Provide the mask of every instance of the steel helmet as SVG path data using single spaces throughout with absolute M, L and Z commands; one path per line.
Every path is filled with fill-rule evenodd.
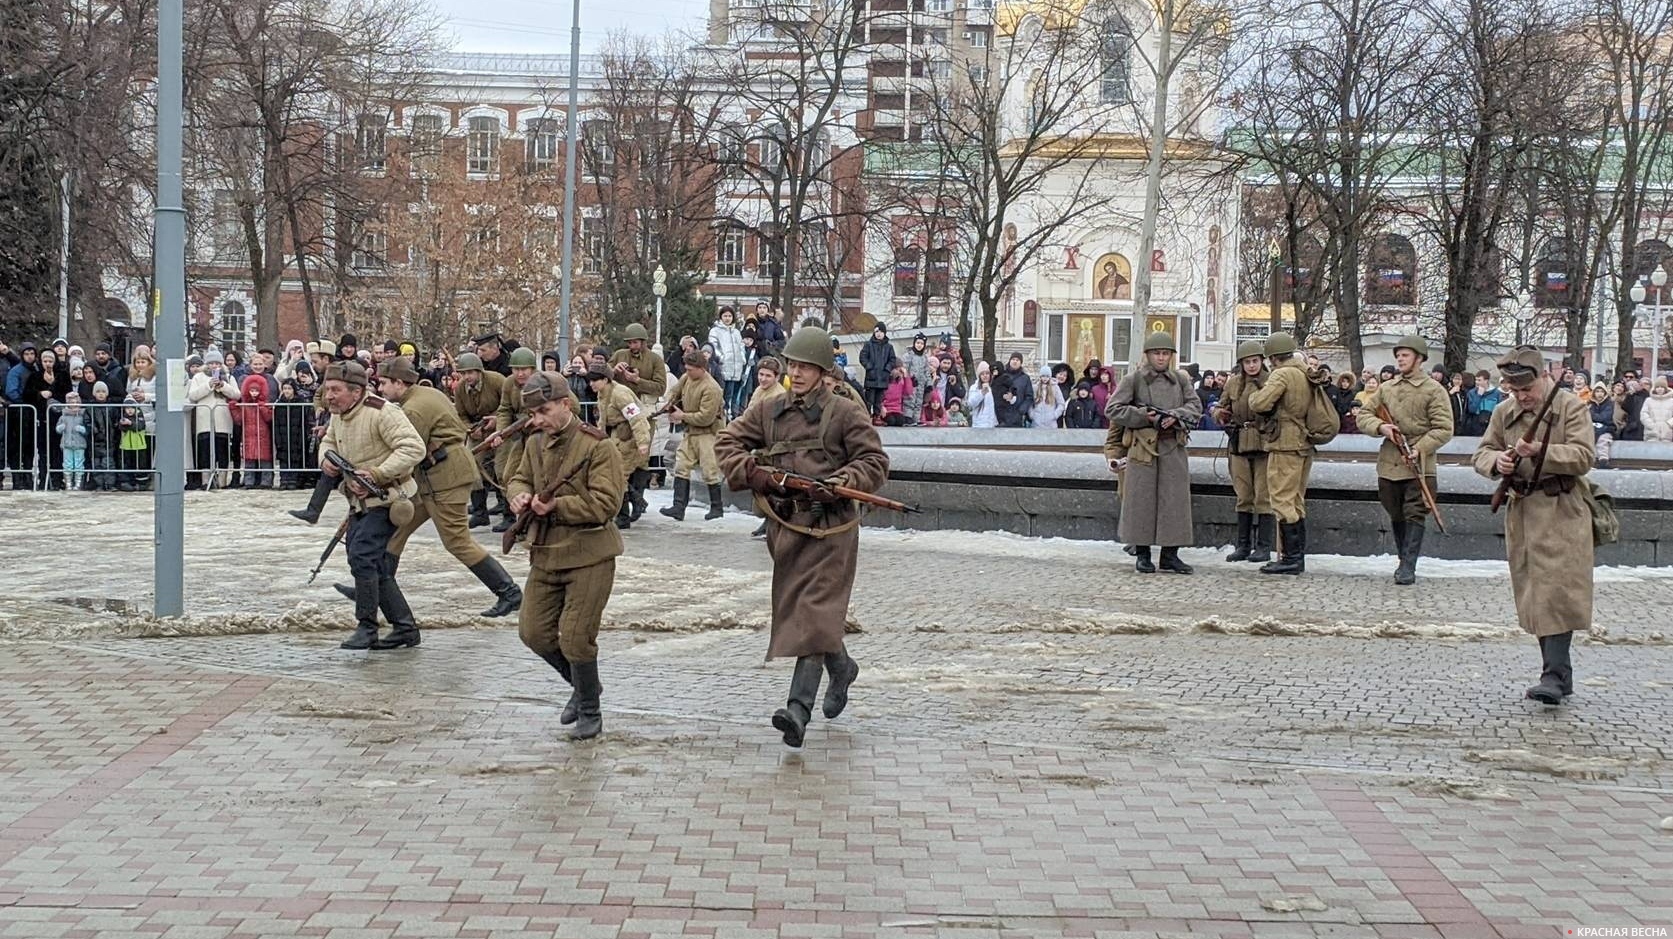
M 830 335 L 822 328 L 807 326 L 796 331 L 787 342 L 782 351 L 782 355 L 786 359 L 814 365 L 827 371 L 834 367 L 834 359 Z
M 1403 348 L 1413 351 L 1421 360 L 1427 360 L 1429 356 L 1429 350 L 1427 342 L 1420 335 L 1413 333 L 1401 337 L 1394 346 L 1395 352 Z
M 1144 343 L 1143 352 L 1164 350 L 1169 351 L 1177 351 L 1177 347 L 1172 336 L 1165 332 L 1159 331 L 1149 334 Z
M 521 347 L 511 352 L 508 362 L 509 366 L 515 368 L 519 367 L 538 368 L 538 363 L 534 351 L 526 347 Z
M 457 356 L 455 363 L 455 369 L 458 371 L 482 371 L 484 366 L 479 356 L 474 353 L 464 353 Z
M 629 341 L 637 340 L 642 341 L 649 341 L 649 336 L 645 327 L 638 323 L 632 323 L 625 328 L 624 335 L 624 340 Z
M 1264 356 L 1264 346 L 1260 340 L 1248 340 L 1239 344 L 1236 351 L 1236 359 L 1240 362 L 1248 358 L 1254 357 L 1258 358 Z
M 1265 354 L 1269 356 L 1290 355 L 1296 351 L 1297 345 L 1292 335 L 1284 332 L 1277 332 L 1270 335 L 1265 342 L 1264 347 Z

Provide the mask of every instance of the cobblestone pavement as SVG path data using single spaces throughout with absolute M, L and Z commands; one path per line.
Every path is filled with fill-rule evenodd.
M 751 627 L 666 631 L 614 628 L 603 635 L 607 735 L 571 745 L 556 725 L 559 684 L 506 627 L 428 630 L 421 649 L 371 655 L 338 651 L 331 632 L 0 643 L 0 937 L 114 936 L 1015 937 L 1077 936 L 1564 936 L 1589 926 L 1673 926 L 1673 738 L 1673 647 L 1587 643 L 1576 648 L 1580 692 L 1561 710 L 1519 700 L 1538 663 L 1532 641 L 1225 635 L 1191 629 L 1202 618 L 1268 615 L 1283 623 L 1504 624 L 1508 587 L 1492 575 L 1438 567 L 1421 592 L 1397 591 L 1347 563 L 1280 584 L 1207 560 L 1197 578 L 1137 578 L 1113 547 L 867 534 L 851 647 L 865 669 L 842 719 L 815 722 L 804 752 L 786 751 L 764 719 L 781 701 L 789 667 L 761 661 L 766 638 Z M 676 581 L 656 602 L 757 600 L 768 563 L 742 517 L 709 526 L 653 522 L 628 535 L 635 562 Z M 1647 636 L 1666 604 L 1666 583 L 1623 577 L 1599 583 L 1599 616 L 1619 634 Z M 128 572 L 117 550 L 112 577 L 44 589 L 120 599 Z M 468 579 L 431 547 L 411 559 L 417 577 Z M 207 605 L 294 560 L 287 556 L 251 574 L 232 566 Z M 0 562 L 57 549 L 15 540 L 0 550 Z M 0 614 L 28 618 L 53 606 L 0 601 Z M 420 616 L 441 617 L 451 596 L 421 601 Z

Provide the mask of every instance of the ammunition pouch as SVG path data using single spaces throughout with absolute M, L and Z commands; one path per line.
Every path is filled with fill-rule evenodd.
M 1539 493 L 1552 497 L 1573 491 L 1577 483 L 1577 477 L 1566 475 L 1554 475 L 1543 477 L 1537 481 L 1513 479 L 1510 487 L 1519 497 L 1527 497 Z

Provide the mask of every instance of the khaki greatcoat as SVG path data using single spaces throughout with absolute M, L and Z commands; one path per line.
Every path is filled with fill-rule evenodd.
M 1573 489 L 1551 496 L 1540 490 L 1526 496 L 1512 494 L 1505 514 L 1505 543 L 1519 625 L 1532 635 L 1543 637 L 1591 627 L 1593 607 L 1593 552 L 1590 510 L 1580 490 L 1594 460 L 1594 435 L 1587 406 L 1567 390 L 1558 392 L 1551 410 L 1552 432 L 1542 468 L 1542 477 L 1575 477 Z M 1534 415 L 1509 398 L 1495 409 L 1473 459 L 1477 473 L 1487 478 L 1499 479 L 1494 463 L 1502 451 L 1512 448 L 1533 421 Z M 1522 459 L 1514 478 L 1531 480 L 1534 459 Z M 1536 444 L 1543 436 L 1543 427 L 1534 437 Z
M 874 493 L 886 483 L 889 461 L 865 407 L 831 393 L 821 385 L 802 399 L 785 396 L 750 407 L 720 433 L 716 448 L 728 483 L 734 491 L 748 488 L 749 471 L 757 465 L 757 451 L 774 467 L 820 479 L 838 478 L 852 488 Z M 859 538 L 857 524 L 824 539 L 794 531 L 769 518 L 767 540 L 774 566 L 772 588 L 772 631 L 767 657 L 796 657 L 842 651 L 849 603 L 857 565 Z M 796 498 L 772 498 L 773 510 L 792 525 L 818 529 L 841 527 L 857 519 L 858 506 L 846 500 L 816 509 L 798 493 Z
M 1121 481 L 1121 509 L 1118 536 L 1127 545 L 1191 546 L 1194 540 L 1187 446 L 1188 428 L 1195 427 L 1201 417 L 1201 402 L 1191 386 L 1189 375 L 1180 369 L 1156 370 L 1147 362 L 1125 376 L 1110 397 L 1105 411 L 1111 425 L 1127 428 L 1128 462 Z M 1151 422 L 1147 406 L 1176 418 L 1176 427 L 1161 431 Z
M 430 387 L 412 386 L 400 400 L 401 409 L 423 441 L 426 457 L 414 472 L 418 488 L 414 517 L 399 528 L 389 544 L 389 553 L 399 556 L 411 534 L 428 521 L 432 522 L 444 547 L 469 569 L 489 556 L 470 534 L 466 511 L 471 492 L 479 486 L 481 479 L 478 467 L 466 445 L 467 428 L 444 393 Z
M 1357 425 L 1362 434 L 1380 436 L 1383 422 L 1375 412 L 1379 405 L 1386 406 L 1394 422 L 1420 457 L 1422 475 L 1432 477 L 1436 475 L 1435 453 L 1452 438 L 1455 430 L 1447 390 L 1425 373 L 1420 372 L 1413 376 L 1399 375 L 1383 384 L 1368 397 L 1357 416 Z M 1416 478 L 1416 473 L 1406 465 L 1399 449 L 1392 440 L 1384 438 L 1378 453 L 1377 476 L 1382 479 L 1407 480 Z
M 600 426 L 617 449 L 625 474 L 648 466 L 648 453 L 652 438 L 652 430 L 645 411 L 632 391 L 618 382 L 610 381 L 598 399 Z

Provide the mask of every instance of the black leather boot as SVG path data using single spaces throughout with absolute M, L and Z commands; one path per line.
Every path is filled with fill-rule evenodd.
M 541 657 L 558 672 L 564 681 L 571 686 L 570 696 L 560 714 L 560 724 L 566 726 L 576 722 L 578 715 L 578 692 L 575 690 L 573 672 L 570 664 L 560 651 L 542 654 Z
M 1276 574 L 1299 575 L 1305 571 L 1304 563 L 1306 548 L 1305 517 L 1294 523 L 1279 523 L 1281 542 L 1279 549 L 1279 558 L 1262 566 L 1259 572 L 1265 574 Z
M 1194 569 L 1178 557 L 1179 547 L 1162 547 L 1158 569 L 1165 572 L 1186 575 L 1194 574 Z
M 522 602 L 522 591 L 501 564 L 494 557 L 487 557 L 467 569 L 486 587 L 497 597 L 497 603 L 479 615 L 488 618 L 496 618 L 506 616 L 519 610 Z
M 1246 560 L 1255 563 L 1267 563 L 1271 558 L 1271 553 L 1274 546 L 1275 522 L 1275 516 L 1268 514 L 1255 516 L 1252 550 Z
M 637 522 L 648 508 L 648 503 L 644 497 L 644 493 L 649 484 L 651 474 L 648 469 L 634 470 L 629 479 L 629 488 L 632 506 L 630 518 L 631 522 Z
M 337 484 L 337 479 L 321 473 L 313 489 L 307 506 L 300 510 L 290 510 L 288 514 L 311 525 L 316 524 Z
M 675 478 L 674 483 L 674 501 L 672 505 L 659 510 L 660 514 L 678 521 L 683 521 L 686 509 L 689 503 L 691 483 L 690 478 Z
M 378 614 L 380 603 L 379 574 L 370 573 L 356 578 L 352 593 L 355 604 L 357 627 L 353 634 L 341 644 L 340 648 L 354 650 L 373 649 L 378 641 Z
M 1226 562 L 1235 562 L 1246 561 L 1250 557 L 1252 545 L 1254 528 L 1254 517 L 1252 513 L 1244 512 L 1237 512 L 1237 534 L 1233 552 L 1225 557 Z
M 765 538 L 767 531 L 767 521 L 764 519 L 751 534 L 753 538 Z
M 333 588 L 346 598 L 352 601 L 357 601 L 357 586 L 354 584 L 334 583 Z M 384 569 L 389 577 L 394 577 L 400 562 L 400 556 L 386 553 L 383 560 Z M 385 616 L 389 615 L 386 610 Z
M 476 489 L 471 494 L 468 527 L 472 529 L 488 526 L 491 522 L 487 508 L 487 493 L 485 489 Z
M 631 511 L 632 507 L 631 492 L 624 492 L 622 501 L 614 520 L 618 530 L 630 530 L 632 523 Z
M 515 515 L 508 511 L 492 526 L 491 531 L 495 533 L 502 533 L 510 529 L 515 522 Z
M 1570 651 L 1573 633 L 1562 633 L 1553 636 L 1539 637 L 1539 643 L 1542 654 L 1542 674 L 1539 682 L 1526 690 L 1525 697 L 1550 706 L 1560 705 L 1566 695 L 1572 694 L 1572 669 L 1570 661 Z
M 1415 583 L 1415 569 L 1426 532 L 1426 525 L 1421 522 L 1407 522 L 1402 527 L 1399 555 L 1399 564 L 1394 576 L 1394 584 L 1399 585 L 1411 585 Z
M 711 520 L 720 518 L 724 515 L 723 498 L 723 488 L 721 484 L 715 483 L 707 485 L 710 503 L 710 508 L 705 516 L 705 520 Z
M 850 687 L 861 671 L 859 665 L 845 650 L 835 653 L 829 653 L 824 656 L 824 665 L 831 678 L 823 699 L 822 710 L 826 719 L 835 719 L 842 713 L 847 705 Z
M 602 688 L 598 672 L 597 661 L 589 662 L 576 662 L 571 664 L 576 695 L 577 720 L 570 734 L 571 740 L 584 740 L 598 736 L 603 730 L 600 700 Z
M 1156 567 L 1152 559 L 1151 548 L 1148 544 L 1141 546 L 1131 546 L 1136 559 L 1135 570 L 1139 573 L 1147 574 L 1156 572 Z
M 821 654 L 798 657 L 794 670 L 787 706 L 777 710 L 772 719 L 773 726 L 782 733 L 784 744 L 799 749 L 804 742 L 806 726 L 811 719 L 813 706 L 824 671 L 824 658 Z
M 421 635 L 413 614 L 398 584 L 391 573 L 379 582 L 380 607 L 393 629 L 387 637 L 374 642 L 372 649 L 383 650 L 417 646 L 421 643 Z

